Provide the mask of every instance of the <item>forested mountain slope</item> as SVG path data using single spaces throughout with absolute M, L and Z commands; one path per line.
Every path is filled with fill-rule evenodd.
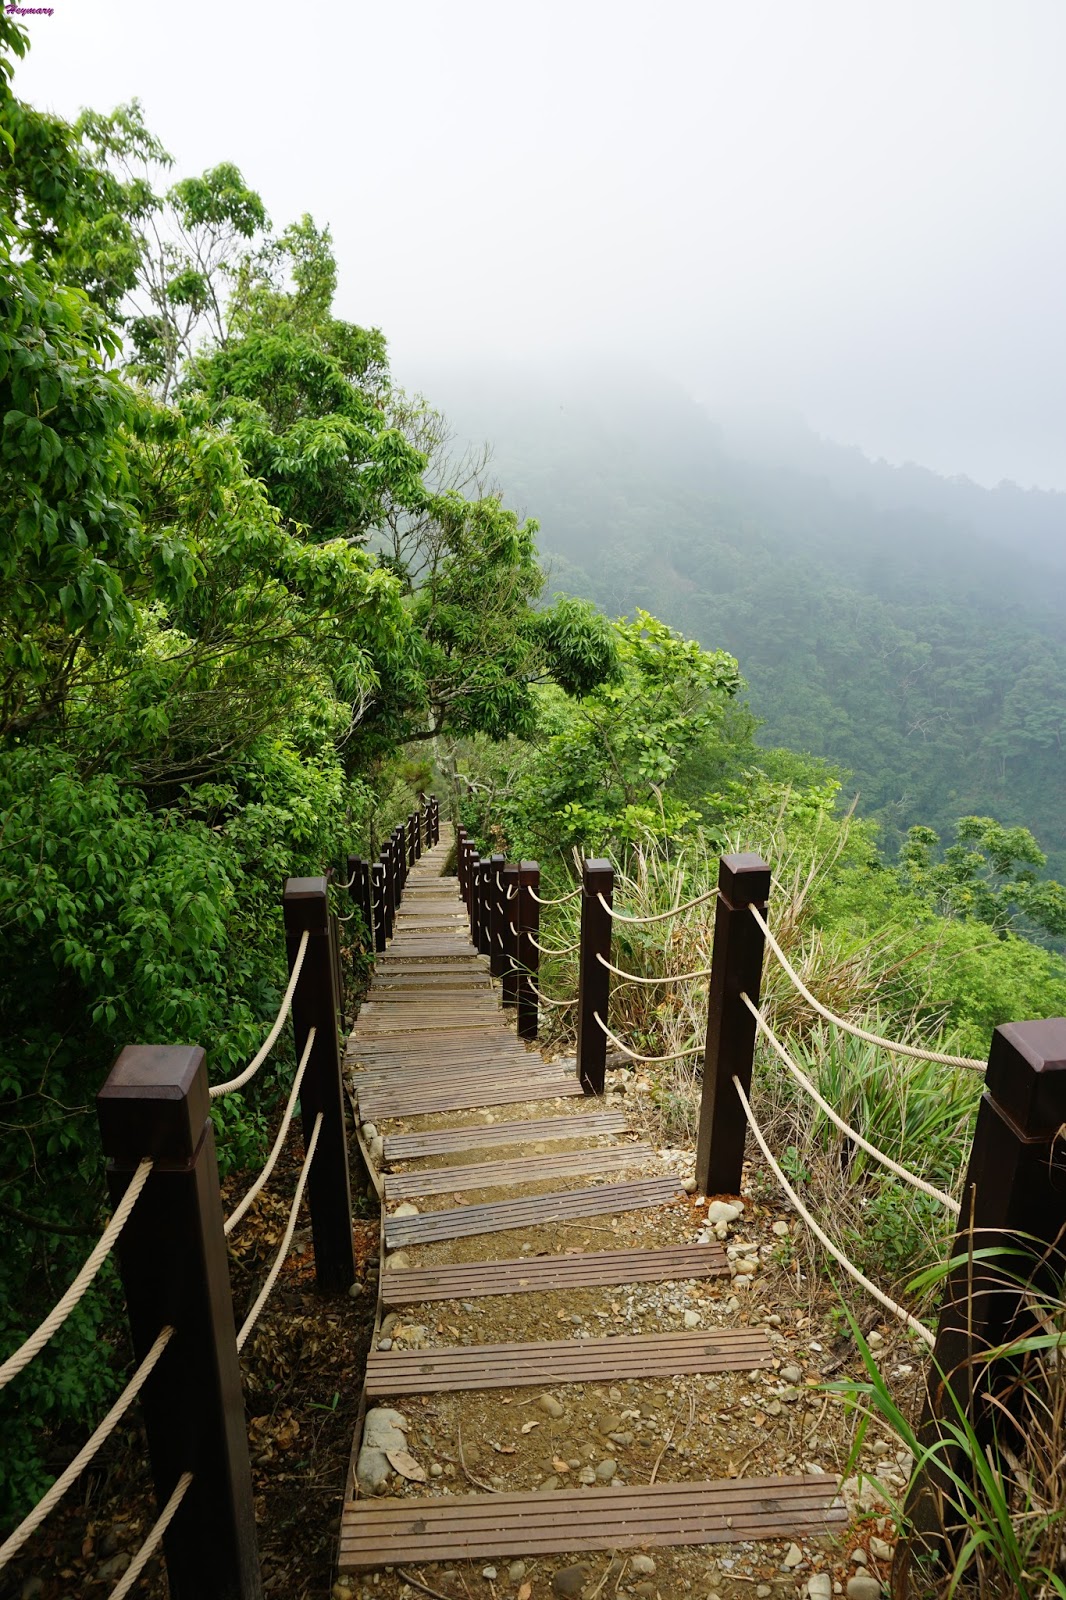
M 510 499 L 541 521 L 540 543 L 556 587 L 590 597 L 615 614 L 642 606 L 709 646 L 737 655 L 762 726 L 760 742 L 815 752 L 849 769 L 862 813 L 878 818 L 891 851 L 908 825 L 923 821 L 943 831 L 961 814 L 990 814 L 1034 830 L 1057 877 L 1066 872 L 1066 551 L 1066 497 L 943 479 L 917 468 L 891 468 L 796 431 L 789 440 L 746 434 L 733 445 L 682 392 L 615 372 L 580 378 L 512 372 L 434 375 L 434 390 L 462 436 L 489 440 Z

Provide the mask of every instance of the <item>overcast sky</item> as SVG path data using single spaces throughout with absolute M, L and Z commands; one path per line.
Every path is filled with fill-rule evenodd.
M 465 360 L 626 356 L 678 379 L 717 413 L 755 402 L 793 408 L 826 435 L 893 460 L 912 459 L 945 472 L 1066 489 L 1066 51 L 1064 0 L 569 0 L 376 0 L 231 0 L 218 7 L 52 0 L 54 15 L 24 18 L 35 43 L 15 82 L 23 97 L 68 115 L 138 97 L 182 174 L 236 160 L 279 225 L 306 211 L 332 226 L 340 263 L 340 313 L 384 328 L 404 381 Z

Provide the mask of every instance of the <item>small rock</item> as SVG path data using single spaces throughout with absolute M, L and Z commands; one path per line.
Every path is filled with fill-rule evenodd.
M 876 1561 L 885 1562 L 891 1560 L 893 1553 L 893 1546 L 880 1537 L 875 1536 L 870 1538 L 870 1554 Z
M 812 1574 L 807 1584 L 807 1592 L 808 1600 L 831 1600 L 833 1592 L 833 1584 L 830 1574 L 823 1572 Z
M 384 1141 L 380 1135 L 369 1141 L 367 1149 L 371 1161 L 376 1168 L 380 1168 L 383 1163 L 384 1156 L 383 1151 Z
M 656 1564 L 653 1558 L 644 1554 L 638 1554 L 631 1558 L 630 1565 L 633 1572 L 641 1575 L 651 1577 L 656 1571 Z
M 772 1225 L 772 1233 L 777 1237 L 782 1238 L 788 1236 L 790 1230 L 788 1223 L 782 1220 L 777 1220 Z
M 743 1209 L 742 1205 L 717 1200 L 710 1203 L 707 1210 L 707 1221 L 712 1224 L 733 1222 L 740 1216 Z
M 131 1562 L 131 1555 L 125 1552 L 120 1552 L 103 1563 L 96 1572 L 98 1581 L 112 1583 L 125 1572 Z
M 509 1565 L 508 1570 L 508 1578 L 513 1583 L 518 1583 L 524 1578 L 526 1571 L 526 1565 L 524 1561 L 516 1560 Z
M 691 1195 L 695 1193 L 697 1185 L 695 1177 L 688 1177 L 682 1180 L 682 1188 L 686 1194 Z
M 563 1417 L 565 1409 L 555 1396 L 549 1393 L 544 1393 L 535 1401 L 536 1407 L 552 1418 L 557 1420 Z
M 555 1595 L 574 1597 L 580 1595 L 588 1579 L 590 1568 L 586 1563 L 580 1563 L 561 1570 L 555 1574 L 552 1580 L 552 1590 Z
M 435 1462 L 430 1465 L 429 1473 L 432 1478 L 440 1478 L 443 1474 L 443 1468 L 441 1464 Z
M 685 1310 L 683 1318 L 684 1326 L 688 1329 L 694 1329 L 700 1326 L 700 1318 L 698 1313 L 693 1310 Z
M 390 1270 L 408 1270 L 411 1264 L 409 1256 L 404 1251 L 397 1251 L 390 1255 L 386 1259 L 386 1267 Z
M 401 1203 L 391 1215 L 393 1218 L 402 1218 L 420 1215 L 418 1207 L 408 1200 Z
M 355 1591 L 346 1583 L 339 1581 L 332 1586 L 331 1593 L 332 1600 L 355 1600 Z
M 867 1573 L 860 1573 L 850 1578 L 845 1589 L 848 1600 L 881 1600 L 882 1592 L 882 1586 L 876 1578 Z
M 768 1600 L 773 1592 L 770 1584 L 759 1584 L 756 1589 L 756 1595 L 759 1600 Z
M 859 1547 L 851 1551 L 850 1559 L 853 1564 L 863 1566 L 867 1565 L 868 1559 L 866 1552 L 863 1548 Z
M 790 1365 L 781 1369 L 780 1375 L 783 1381 L 794 1385 L 802 1382 L 803 1377 L 803 1373 L 802 1369 L 795 1365 Z
M 482 1570 L 482 1577 L 488 1580 L 495 1580 L 497 1576 L 497 1569 L 492 1566 L 488 1566 Z
M 884 1347 L 885 1341 L 882 1335 L 876 1329 L 871 1331 L 867 1337 L 867 1344 L 872 1351 L 878 1350 Z
M 577 1475 L 577 1480 L 581 1485 L 589 1486 L 596 1482 L 596 1473 L 592 1467 L 586 1465 L 580 1469 Z
M 380 1351 L 385 1352 L 391 1350 L 393 1343 L 392 1338 L 387 1336 L 379 1339 L 377 1347 Z
M 391 1312 L 386 1315 L 382 1321 L 380 1331 L 382 1335 L 390 1336 L 399 1325 L 401 1321 L 400 1315 L 395 1312 Z
M 595 1479 L 604 1482 L 610 1482 L 617 1473 L 617 1464 L 614 1459 L 608 1458 L 598 1464 L 595 1470 Z
M 361 1125 L 364 1138 L 369 1142 L 378 1136 L 378 1127 L 372 1122 L 365 1122 Z
M 552 1474 L 542 1480 L 539 1486 L 542 1490 L 549 1491 L 558 1490 L 561 1486 L 561 1481 L 556 1475 Z
M 802 1564 L 804 1558 L 802 1550 L 793 1542 L 790 1546 L 783 1560 L 782 1565 L 789 1570 L 797 1567 Z
M 349 1298 L 356 1299 L 360 1297 L 364 1292 L 364 1286 L 360 1281 L 356 1280 L 350 1286 L 348 1292 Z

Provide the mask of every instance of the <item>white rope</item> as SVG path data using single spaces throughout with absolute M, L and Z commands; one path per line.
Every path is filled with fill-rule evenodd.
M 152 1160 L 144 1157 L 139 1164 L 114 1214 L 88 1258 L 68 1289 L 38 1327 L 0 1367 L 0 1390 L 29 1365 L 59 1329 L 86 1292 L 119 1236 L 152 1170 Z
M 624 1054 L 634 1061 L 655 1064 L 673 1061 L 695 1054 L 702 1053 L 705 1047 L 698 1045 L 679 1052 L 663 1056 L 648 1056 L 634 1052 L 621 1041 L 607 1026 L 598 1013 L 594 1011 L 593 1017 L 607 1038 Z
M 128 1593 L 155 1552 L 172 1520 L 176 1514 L 188 1489 L 193 1481 L 193 1473 L 186 1471 L 179 1478 L 162 1512 L 132 1561 L 129 1567 L 109 1596 L 109 1600 L 123 1600 Z
M 618 912 L 607 902 L 602 893 L 598 892 L 597 897 L 602 907 L 612 919 L 631 924 L 647 925 L 665 920 L 700 904 L 717 897 L 720 891 L 717 887 L 712 890 L 663 913 L 645 917 L 634 917 Z
M 542 898 L 535 892 L 531 886 L 527 886 L 527 891 L 538 905 L 546 907 L 552 907 L 566 903 L 582 894 L 582 887 L 578 886 L 568 893 L 556 898 Z
M 836 1126 L 870 1155 L 906 1182 L 937 1200 L 957 1216 L 961 1214 L 961 1206 L 952 1197 L 897 1162 L 869 1142 L 837 1113 L 780 1043 L 766 1022 L 763 1014 L 752 1002 L 746 992 L 741 992 L 741 998 L 755 1019 L 758 1028 L 768 1040 L 775 1052 L 795 1078 Z
M 309 930 L 304 929 L 288 984 L 276 1020 L 258 1053 L 240 1075 L 233 1079 L 210 1088 L 210 1098 L 216 1098 L 238 1090 L 253 1077 L 265 1060 L 277 1039 L 289 1013 L 295 988 L 301 972 L 309 941 Z
M 782 967 L 798 991 L 813 1009 L 826 1020 L 852 1035 L 889 1051 L 913 1058 L 980 1071 L 985 1071 L 986 1063 L 981 1060 L 928 1050 L 893 1041 L 863 1029 L 842 1019 L 820 1003 L 805 986 L 783 952 L 757 908 L 752 904 L 749 909 Z
M 799 1214 L 825 1248 L 842 1267 L 884 1307 L 902 1320 L 924 1339 L 931 1348 L 936 1340 L 931 1331 L 903 1307 L 889 1297 L 859 1270 L 828 1237 L 815 1221 L 793 1188 L 770 1152 L 764 1136 L 756 1120 L 738 1077 L 734 1075 L 732 1079 L 749 1125 L 771 1169 Z
M 353 910 L 354 911 L 345 915 L 336 914 L 336 921 L 339 923 L 344 924 L 353 919 L 357 912 Z
M 652 985 L 702 979 L 711 975 L 711 969 L 703 969 L 692 972 L 654 977 L 644 977 L 622 970 L 604 958 L 600 952 L 596 952 L 596 960 L 608 970 L 619 977 L 636 984 Z
M 342 891 L 349 890 L 353 885 L 355 883 L 357 874 L 353 872 L 353 873 L 345 883 L 335 886 Z
M 563 949 L 553 949 L 543 946 L 530 932 L 527 936 L 534 947 L 541 953 L 550 957 L 562 957 L 572 954 L 580 949 L 580 943 L 576 943 Z
M 297 1182 L 294 1198 L 282 1243 L 264 1285 L 237 1335 L 236 1344 L 238 1352 L 242 1350 L 274 1286 L 291 1244 L 302 1199 L 307 1176 L 315 1151 L 324 1114 L 318 1112 L 302 1167 Z
M 47 1517 L 92 1459 L 128 1409 L 158 1362 L 175 1330 L 169 1326 L 163 1329 L 122 1393 L 85 1445 L 23 1521 L 0 1547 L 0 1570 L 10 1560 Z
M 241 1220 L 269 1179 L 283 1147 L 294 1112 L 298 1095 L 316 1034 L 316 1028 L 312 1026 L 309 1030 L 304 1052 L 298 1065 L 280 1128 L 271 1152 L 260 1174 L 224 1224 L 224 1232 L 227 1237 Z
M 565 1001 L 554 1000 L 543 994 L 528 975 L 525 975 L 525 981 L 536 997 L 543 1003 L 549 1006 L 560 1008 L 569 1008 L 577 1004 L 576 998 Z

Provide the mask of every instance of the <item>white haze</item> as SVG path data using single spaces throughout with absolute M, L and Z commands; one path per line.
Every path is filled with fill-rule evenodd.
M 675 0 L 653 6 L 625 1 L 327 0 L 320 5 L 238 0 L 214 8 L 51 0 L 55 15 L 26 17 L 35 44 L 15 83 L 22 96 L 67 115 L 137 97 L 183 173 L 234 159 L 280 224 L 307 210 L 332 227 L 341 269 L 339 312 L 386 330 L 400 377 L 416 387 L 434 370 L 488 362 L 629 361 L 681 382 L 718 414 L 765 405 L 797 412 L 822 433 L 895 461 L 913 459 L 945 473 L 1066 489 L 1066 321 L 1062 292 L 1066 235 L 1066 97 L 1062 93 L 1066 8 L 1056 0 Z

